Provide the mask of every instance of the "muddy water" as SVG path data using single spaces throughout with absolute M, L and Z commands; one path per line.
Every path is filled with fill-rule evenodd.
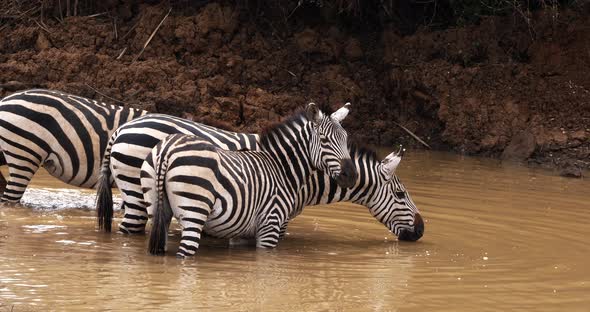
M 444 154 L 415 152 L 408 155 L 398 170 L 426 220 L 426 235 L 417 243 L 399 242 L 371 217 L 364 207 L 347 204 L 311 207 L 290 224 L 288 236 L 276 250 L 268 251 L 246 247 L 228 248 L 221 242 L 208 241 L 196 259 L 176 260 L 173 255 L 179 236 L 171 237 L 169 256 L 159 257 L 147 255 L 145 236 L 108 235 L 95 231 L 93 211 L 75 207 L 92 207 L 91 192 L 60 188 L 65 186 L 44 175 L 38 176 L 24 200 L 26 207 L 3 207 L 0 211 L 0 311 L 93 310 L 179 309 L 274 310 L 313 311 L 322 309 L 360 311 L 517 311 L 590 311 L 590 228 L 587 221 L 590 216 L 590 181 L 559 178 L 550 172 L 500 164 L 494 160 L 466 158 Z

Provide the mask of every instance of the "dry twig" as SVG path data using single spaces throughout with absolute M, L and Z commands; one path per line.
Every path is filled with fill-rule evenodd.
M 126 52 L 127 48 L 126 46 L 121 52 L 116 59 L 117 60 L 121 59 L 125 52 Z
M 32 19 L 37 25 L 39 27 L 45 31 L 49 34 L 51 34 L 51 33 L 47 27 L 45 25 L 45 27 L 39 22 L 35 19 Z
M 137 61 L 151 41 L 155 35 L 156 33 L 162 25 L 170 13 L 172 9 L 171 7 L 156 28 L 154 30 L 150 36 L 145 43 L 142 49 L 138 55 L 134 58 L 133 62 Z
M 139 24 L 143 18 L 144 15 L 141 15 L 139 19 L 127 32 L 126 34 L 121 37 L 122 40 L 126 38 Z
M 124 104 L 126 103 L 122 101 L 111 97 L 99 91 L 95 88 L 86 83 L 85 84 L 86 86 L 91 89 L 95 92 L 104 97 L 117 102 L 120 103 Z
M 426 142 L 421 139 L 415 134 L 408 129 L 402 125 L 396 122 L 393 122 L 397 125 L 404 130 L 414 138 L 429 149 L 431 149 L 431 148 Z
M 101 12 L 103 13 L 98 13 L 86 16 L 86 17 L 91 18 L 101 16 L 106 14 L 109 12 Z

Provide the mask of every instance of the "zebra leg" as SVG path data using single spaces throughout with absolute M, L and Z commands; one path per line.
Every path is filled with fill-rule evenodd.
M 257 245 L 256 243 L 257 248 L 274 248 L 277 246 L 280 235 L 281 230 L 281 226 L 283 223 L 278 214 L 274 213 L 270 213 L 267 217 L 263 224 L 257 231 L 256 235 Z
M 279 239 L 283 239 L 286 233 L 288 224 L 288 221 L 286 221 L 281 225 L 279 235 Z
M 122 205 L 125 209 L 123 219 L 119 225 L 119 231 L 126 234 L 144 234 L 148 217 L 143 194 L 141 187 L 140 176 L 140 170 L 143 159 L 129 156 L 122 156 L 123 152 L 131 153 L 123 149 L 118 145 L 113 147 L 111 155 L 111 171 L 117 185 L 121 192 Z M 146 150 L 145 155 L 149 154 Z
M 21 159 L 17 159 L 7 155 L 6 154 L 9 171 L 9 178 L 0 201 L 7 202 L 19 202 L 23 195 L 29 183 L 33 176 L 39 168 L 40 164 L 36 161 L 32 160 L 28 160 L 25 162 Z
M 181 238 L 179 248 L 176 254 L 177 258 L 183 258 L 194 255 L 198 248 L 205 223 L 212 208 L 205 205 L 200 205 L 198 206 L 182 206 L 183 214 L 180 218 L 179 223 L 182 229 Z
M 121 189 L 122 204 L 121 205 L 124 209 L 124 215 L 123 219 L 119 225 L 119 231 L 126 234 L 145 234 L 145 227 L 148 219 L 147 210 L 144 199 L 139 197 L 142 192 L 128 189 Z

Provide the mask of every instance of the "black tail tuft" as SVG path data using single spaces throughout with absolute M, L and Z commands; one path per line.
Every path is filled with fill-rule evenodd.
M 113 215 L 113 207 L 112 192 L 110 180 L 111 173 L 107 166 L 106 171 L 103 167 L 98 183 L 97 188 L 97 200 L 96 205 L 99 229 L 104 229 L 105 232 L 111 232 L 111 227 Z
M 7 185 L 7 182 L 2 173 L 0 171 L 0 196 L 3 195 Z M 0 149 L 0 166 L 7 164 L 4 154 Z
M 165 177 L 167 169 L 166 161 L 161 158 L 155 157 L 150 153 L 145 161 L 149 163 L 156 169 L 155 176 L 148 180 L 153 181 L 153 186 L 157 193 L 157 199 L 153 206 L 152 226 L 151 230 L 148 251 L 154 255 L 164 255 L 166 247 L 168 229 L 173 215 L 166 192 Z
M 149 253 L 155 255 L 164 255 L 166 247 L 168 228 L 172 218 L 172 212 L 164 187 L 158 187 L 158 199 L 153 208 L 152 228 L 151 230 L 149 244 Z

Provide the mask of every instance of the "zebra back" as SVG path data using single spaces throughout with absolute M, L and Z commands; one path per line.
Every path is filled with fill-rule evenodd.
M 198 136 L 219 147 L 230 150 L 256 150 L 260 148 L 258 135 L 226 131 L 178 117 L 161 114 L 150 114 L 134 120 L 122 126 L 112 135 L 103 159 L 101 173 L 97 189 L 97 209 L 98 227 L 108 232 L 111 228 L 113 209 L 111 183 L 111 176 L 121 192 L 122 205 L 125 209 L 125 216 L 119 228 L 122 232 L 131 233 L 143 232 L 147 218 L 147 209 L 139 179 L 142 163 L 157 144 L 171 134 L 190 134 Z
M 30 179 L 39 166 L 44 166 L 50 174 L 69 184 L 84 187 L 94 187 L 97 180 L 101 161 L 111 133 L 122 124 L 147 113 L 141 110 L 105 104 L 89 99 L 57 91 L 38 89 L 34 89 L 16 93 L 6 97 L 0 101 L 0 144 L 11 174 L 3 200 L 19 200 Z

